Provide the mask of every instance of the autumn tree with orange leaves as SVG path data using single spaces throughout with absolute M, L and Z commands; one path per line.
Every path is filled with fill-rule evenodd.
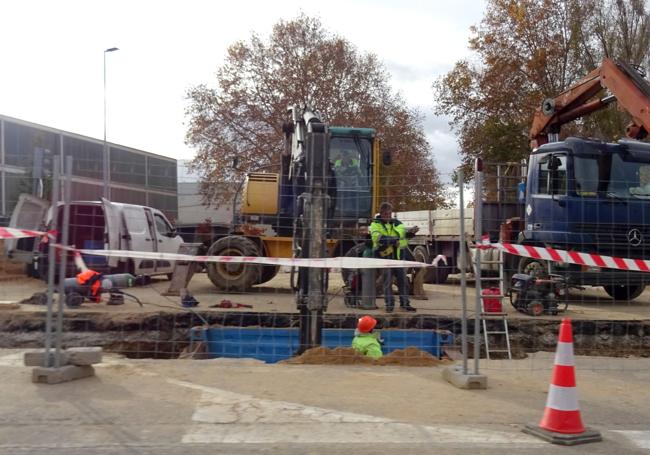
M 604 57 L 618 58 L 647 68 L 650 63 L 650 19 L 648 7 L 644 0 L 488 0 L 483 20 L 471 30 L 470 48 L 474 53 L 473 58 L 457 62 L 452 70 L 434 83 L 434 96 L 437 114 L 451 117 L 450 125 L 457 132 L 463 163 L 469 172 L 474 157 L 481 157 L 490 161 L 512 161 L 527 157 L 530 151 L 528 137 L 534 111 L 546 97 L 554 97 L 595 68 Z M 617 139 L 624 134 L 627 116 L 612 106 L 564 128 L 564 134 L 577 134 L 609 140 Z
M 253 34 L 248 41 L 237 42 L 230 46 L 224 63 L 217 71 L 215 84 L 196 86 L 187 92 L 190 103 L 187 113 L 190 122 L 186 141 L 198 151 L 190 166 L 202 177 L 202 191 L 208 202 L 217 203 L 228 201 L 237 182 L 241 181 L 245 172 L 262 168 L 278 172 L 283 142 L 282 123 L 286 118 L 287 106 L 309 102 L 331 125 L 375 128 L 385 148 L 393 154 L 393 165 L 388 168 L 383 179 L 384 197 L 389 198 L 398 210 L 439 207 L 444 205 L 443 188 L 431 154 L 431 148 L 424 135 L 421 113 L 407 106 L 402 98 L 391 89 L 387 72 L 376 55 L 361 52 L 345 39 L 327 32 L 318 19 L 300 15 L 295 20 L 277 22 L 267 39 Z M 238 161 L 237 170 L 232 167 L 233 159 Z

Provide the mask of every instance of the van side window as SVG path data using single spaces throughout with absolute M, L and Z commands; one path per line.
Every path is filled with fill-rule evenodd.
M 538 171 L 538 194 L 558 194 L 562 195 L 566 194 L 567 188 L 567 175 L 566 156 L 562 155 L 548 155 L 539 160 Z M 553 160 L 555 161 L 554 166 L 557 169 L 549 169 L 549 165 Z
M 160 234 L 165 235 L 170 235 L 172 231 L 171 227 L 169 225 L 165 219 L 160 215 L 158 214 L 154 214 L 155 223 L 157 232 Z

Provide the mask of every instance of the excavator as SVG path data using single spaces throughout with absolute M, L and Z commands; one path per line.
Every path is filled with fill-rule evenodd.
M 526 185 L 524 225 L 516 241 L 527 245 L 551 247 L 623 258 L 637 259 L 650 257 L 650 144 L 642 142 L 650 130 L 650 86 L 642 69 L 619 60 L 604 59 L 601 65 L 555 98 L 545 100 L 535 113 L 529 137 L 533 150 L 529 159 Z M 602 267 L 580 266 L 548 261 L 538 258 L 520 258 L 518 272 L 533 275 L 548 274 L 561 276 L 571 286 L 601 286 L 614 300 L 630 300 L 639 296 L 650 281 L 650 273 L 634 272 Z M 614 102 L 632 118 L 626 130 L 627 138 L 614 143 L 572 137 L 559 141 L 562 125 L 604 108 Z M 596 97 L 604 91 L 606 96 Z
M 214 240 L 208 251 L 209 255 L 259 256 L 274 257 L 299 257 L 308 248 L 304 244 L 306 228 L 301 217 L 310 201 L 308 196 L 314 189 L 309 187 L 315 175 L 326 167 L 327 177 L 319 185 L 327 201 L 322 215 L 324 228 L 322 234 L 324 254 L 332 256 L 343 256 L 364 239 L 373 214 L 378 211 L 381 169 L 390 164 L 390 154 L 382 151 L 375 129 L 331 126 L 321 120 L 321 116 L 307 105 L 289 106 L 283 128 L 285 138 L 280 173 L 254 172 L 248 173 L 242 189 L 241 204 L 237 222 L 230 233 Z M 278 267 L 247 264 L 214 263 L 207 266 L 207 275 L 219 290 L 240 292 L 270 280 L 278 273 Z M 316 132 L 311 130 L 321 124 L 321 150 L 307 149 L 307 137 L 316 137 Z M 323 161 L 316 169 L 313 161 L 307 162 L 308 151 L 319 154 Z

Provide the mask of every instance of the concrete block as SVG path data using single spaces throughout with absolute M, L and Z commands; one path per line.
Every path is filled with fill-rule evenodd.
M 37 350 L 33 351 L 29 351 L 24 353 L 24 362 L 25 366 L 41 367 L 45 366 L 45 350 Z M 68 356 L 65 351 L 60 351 L 60 361 L 59 365 L 62 366 L 68 364 Z M 56 352 L 53 348 L 50 351 L 50 365 L 55 365 L 55 356 Z
M 456 387 L 463 389 L 487 389 L 487 376 L 483 375 L 463 374 L 461 365 L 454 365 L 443 370 L 442 374 L 443 378 Z
M 35 367 L 32 371 L 32 382 L 36 383 L 55 384 L 61 383 L 96 375 L 93 366 L 84 366 L 66 365 L 59 368 L 53 368 Z
M 75 347 L 66 349 L 66 353 L 68 358 L 68 363 L 74 365 L 80 366 L 97 364 L 102 362 L 102 354 L 103 352 L 101 347 Z
M 593 442 L 598 442 L 602 441 L 602 434 L 595 429 L 585 428 L 584 433 L 572 434 L 559 433 L 545 430 L 534 424 L 527 424 L 523 430 L 523 432 L 540 438 L 546 441 L 554 444 L 570 446 L 575 445 Z

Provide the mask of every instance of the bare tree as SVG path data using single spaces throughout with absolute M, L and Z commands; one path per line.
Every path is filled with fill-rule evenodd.
M 240 170 L 250 171 L 264 167 L 278 171 L 283 140 L 281 126 L 288 105 L 308 102 L 324 116 L 331 125 L 375 128 L 387 149 L 393 152 L 395 165 L 387 170 L 388 188 L 396 184 L 400 176 L 416 171 L 429 178 L 417 190 L 408 185 L 393 191 L 391 198 L 400 209 L 426 204 L 432 206 L 443 204 L 442 186 L 431 155 L 431 149 L 424 135 L 421 116 L 416 110 L 409 109 L 401 97 L 393 92 L 389 84 L 389 76 L 376 55 L 359 52 L 350 42 L 325 30 L 320 21 L 303 14 L 292 20 L 278 22 L 266 40 L 254 33 L 248 41 L 235 42 L 228 50 L 225 62 L 216 73 L 216 86 L 200 85 L 189 90 L 189 128 L 186 141 L 198 151 L 190 166 L 202 177 L 202 190 L 208 202 L 219 203 L 230 197 L 228 193 L 212 191 L 216 184 L 240 181 L 243 176 L 230 165 L 236 158 Z

